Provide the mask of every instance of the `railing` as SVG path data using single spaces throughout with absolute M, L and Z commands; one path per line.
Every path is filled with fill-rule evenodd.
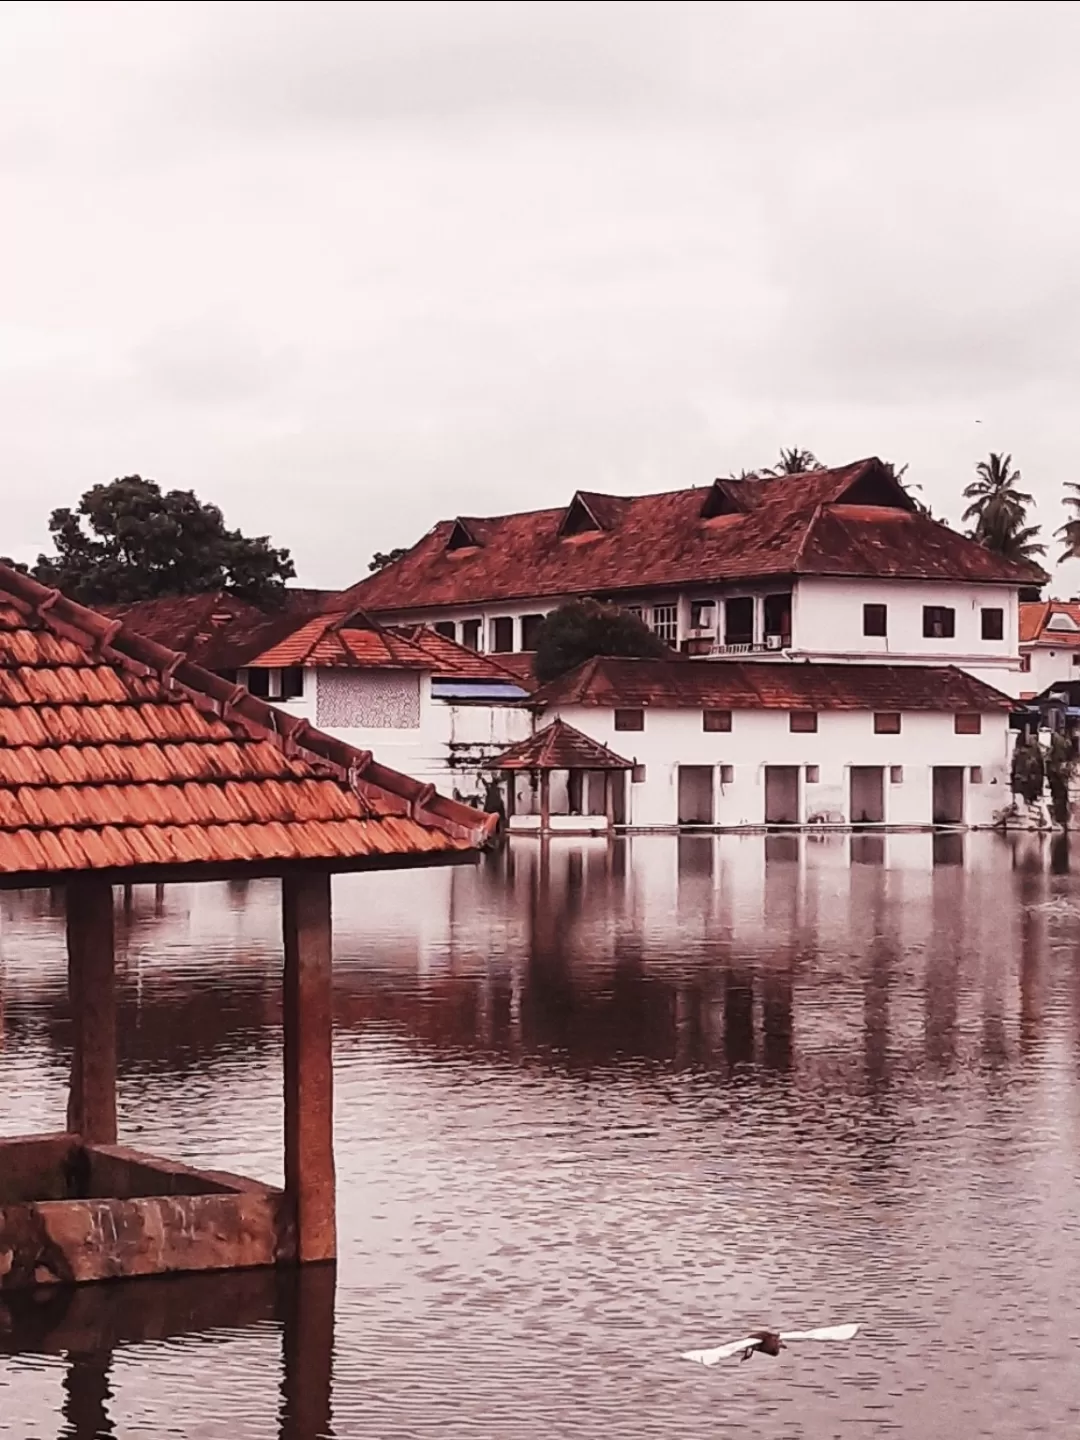
M 743 656 L 753 654 L 777 654 L 790 647 L 791 643 L 791 636 L 779 636 L 779 643 L 754 642 L 732 643 L 714 643 L 707 653 L 711 656 Z

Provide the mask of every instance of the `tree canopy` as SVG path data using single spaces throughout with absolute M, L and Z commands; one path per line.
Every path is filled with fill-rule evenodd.
M 770 476 L 774 477 L 799 474 L 821 470 L 826 468 L 810 450 L 799 447 L 792 447 L 787 449 L 782 448 L 777 462 L 771 467 L 760 472 L 762 476 Z
M 369 572 L 376 572 L 393 563 L 408 553 L 408 547 L 395 547 L 387 552 L 376 551 L 369 562 Z
M 986 549 L 1013 561 L 1033 561 L 1045 552 L 1045 546 L 1038 540 L 1039 526 L 1027 524 L 1029 508 L 1035 503 L 1032 495 L 1019 489 L 1022 478 L 1020 471 L 1013 466 L 1011 455 L 992 452 L 988 459 L 977 463 L 975 480 L 965 487 L 963 494 L 969 503 L 961 518 L 972 525 L 968 534 Z
M 672 653 L 668 646 L 651 631 L 639 617 L 620 607 L 588 599 L 569 602 L 551 613 L 539 629 L 534 660 L 534 674 L 540 682 L 545 683 L 597 656 L 644 657 L 661 657 Z
M 87 489 L 76 507 L 54 509 L 49 522 L 55 553 L 40 555 L 31 573 L 39 580 L 86 604 L 125 603 L 166 596 L 179 596 L 227 590 L 255 603 L 272 604 L 283 596 L 284 582 L 296 574 L 288 549 L 273 548 L 268 537 L 245 537 L 240 531 L 227 529 L 220 508 L 200 501 L 192 491 L 162 491 L 158 483 L 135 474 Z

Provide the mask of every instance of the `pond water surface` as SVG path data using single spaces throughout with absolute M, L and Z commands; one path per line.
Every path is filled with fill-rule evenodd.
M 78 1350 L 43 1355 L 34 1316 L 20 1311 L 0 1328 L 0 1435 L 29 1440 L 100 1437 L 411 1437 L 848 1437 L 1014 1437 L 1080 1434 L 1080 882 L 1080 849 L 1031 836 L 700 837 L 520 843 L 476 868 L 335 880 L 337 1139 L 340 1263 L 280 1292 L 268 1278 L 147 1285 L 82 1292 Z M 139 890 L 118 914 L 121 1139 L 165 1155 L 281 1179 L 279 890 L 265 883 Z M 0 896 L 0 1135 L 62 1128 L 69 1035 L 62 920 L 56 901 L 43 893 Z M 855 1341 L 702 1370 L 676 1356 L 766 1323 L 791 1329 L 853 1320 L 865 1327 Z

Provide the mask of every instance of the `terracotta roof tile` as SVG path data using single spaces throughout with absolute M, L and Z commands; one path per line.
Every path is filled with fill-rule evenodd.
M 711 489 L 695 488 L 635 497 L 580 496 L 602 527 L 583 534 L 561 535 L 566 507 L 465 521 L 477 545 L 447 548 L 460 522 L 440 521 L 405 556 L 341 594 L 334 607 L 359 605 L 373 613 L 580 594 L 615 594 L 652 587 L 812 573 L 1031 583 L 1042 572 L 1006 561 L 914 510 L 913 503 L 875 458 L 841 468 L 765 481 L 719 481 Z
M 1021 644 L 1051 643 L 1061 648 L 1072 648 L 1080 646 L 1080 628 L 1075 631 L 1054 629 L 1050 622 L 1055 614 L 1064 614 L 1080 627 L 1080 602 L 1069 602 L 1057 600 L 1026 602 L 1020 604 L 1019 639 Z
M 539 690 L 532 700 L 542 707 L 576 705 L 629 708 L 661 707 L 670 708 L 864 710 L 897 711 L 925 710 L 950 712 L 1010 710 L 1015 704 L 1010 698 L 967 673 L 951 666 L 792 663 L 717 660 L 596 658 Z
M 0 876 L 20 884 L 85 868 L 121 872 L 143 867 L 255 866 L 310 858 L 348 869 L 361 857 L 403 857 L 475 850 L 491 833 L 495 820 L 446 797 L 266 704 L 126 627 L 64 599 L 21 574 L 0 566 Z
M 622 758 L 602 744 L 559 718 L 530 737 L 511 746 L 489 765 L 495 770 L 633 769 L 633 762 Z

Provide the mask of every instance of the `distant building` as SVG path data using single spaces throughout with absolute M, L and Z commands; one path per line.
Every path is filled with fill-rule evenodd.
M 1022 677 L 1020 694 L 1025 698 L 1036 696 L 1057 683 L 1080 680 L 1080 602 L 1052 600 L 1020 603 L 1019 630 Z
M 957 666 L 1011 694 L 1019 693 L 1021 675 L 1018 645 L 1018 590 L 1044 579 L 1034 567 L 1005 560 L 923 514 L 882 462 L 870 458 L 839 469 L 761 480 L 717 480 L 712 486 L 630 497 L 579 491 L 565 507 L 483 518 L 463 517 L 439 522 L 404 556 L 346 591 L 336 604 L 361 607 L 387 623 L 422 622 L 474 650 L 497 655 L 517 668 L 535 647 L 538 628 L 549 611 L 574 596 L 594 595 L 636 611 L 673 650 L 695 658 Z

